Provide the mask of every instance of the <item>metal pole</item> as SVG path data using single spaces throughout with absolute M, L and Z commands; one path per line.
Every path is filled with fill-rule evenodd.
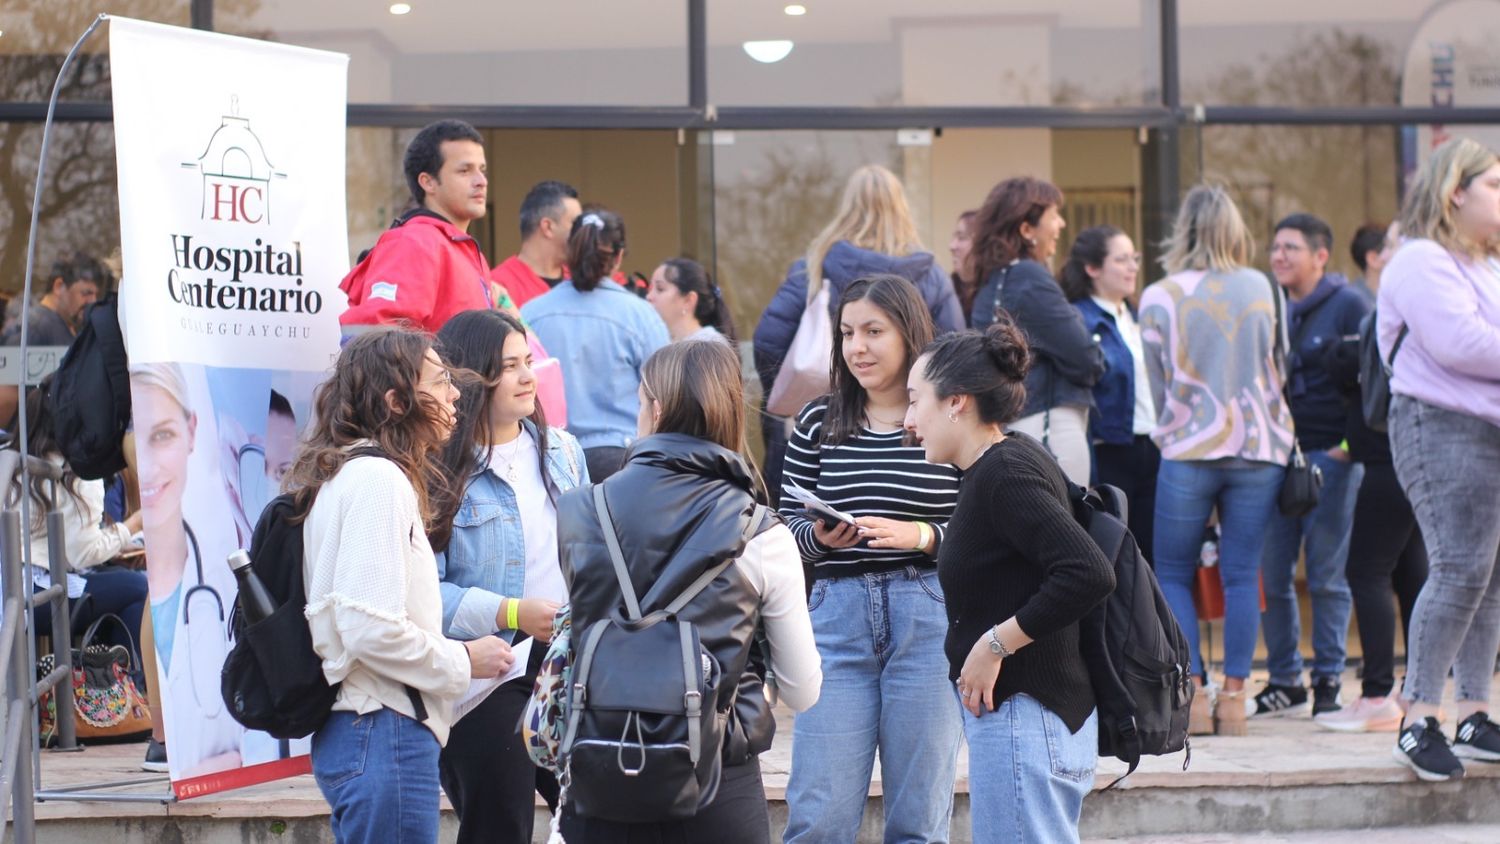
M 20 613 L 11 623 L 16 633 L 11 640 L 6 695 L 5 765 L 13 774 L 11 793 L 14 841 L 20 844 L 35 842 L 34 768 L 18 758 L 24 749 L 34 762 L 32 727 L 34 723 L 29 693 L 35 681 L 34 663 L 28 659 L 29 649 L 24 639 L 30 639 L 24 617 L 29 616 L 30 590 L 21 559 L 21 527 L 19 514 L 13 509 L 0 512 L 0 560 L 3 564 L 4 592 L 9 611 Z
M 707 71 L 706 0 L 687 0 L 689 105 L 698 111 L 701 117 L 708 104 Z
M 46 517 L 47 542 L 51 577 L 54 586 L 61 585 L 63 589 L 51 600 L 52 642 L 54 658 L 54 670 L 61 670 L 63 679 L 54 685 L 52 690 L 55 707 L 59 750 L 77 750 L 74 693 L 72 678 L 71 649 L 71 624 L 69 600 L 66 587 L 69 567 L 66 555 L 63 515 L 57 510 L 58 482 L 52 484 L 53 501 Z
M 1154 271 L 1161 252 L 1160 245 L 1170 233 L 1180 196 L 1180 123 L 1181 119 L 1180 72 L 1178 49 L 1178 20 L 1176 0 L 1161 0 L 1159 21 L 1161 85 L 1162 104 L 1174 118 L 1168 123 L 1148 129 L 1142 158 L 1144 194 L 1142 228 L 1144 263 Z

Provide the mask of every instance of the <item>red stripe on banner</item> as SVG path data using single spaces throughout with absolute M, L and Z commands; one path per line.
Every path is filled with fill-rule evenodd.
M 250 786 L 311 772 L 310 755 L 301 755 L 293 757 L 246 767 L 242 767 L 171 782 L 173 790 L 178 800 L 183 800 Z

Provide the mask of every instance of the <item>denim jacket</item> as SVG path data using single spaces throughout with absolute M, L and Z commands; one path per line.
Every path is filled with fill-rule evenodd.
M 1102 348 L 1107 368 L 1092 389 L 1093 411 L 1090 415 L 1090 440 L 1126 446 L 1132 442 L 1136 392 L 1134 359 L 1119 329 L 1114 315 L 1107 312 L 1089 297 L 1073 302 L 1083 318 L 1085 329 Z
M 495 620 L 501 607 L 501 597 L 523 598 L 525 579 L 525 545 L 516 495 L 510 484 L 492 472 L 483 459 L 471 477 L 454 520 L 452 536 L 447 549 L 436 556 L 443 611 L 443 632 L 450 638 L 468 640 L 498 632 L 508 642 L 514 640 L 515 630 L 497 631 Z M 572 435 L 558 428 L 548 428 L 545 461 L 550 481 L 560 494 L 588 482 L 582 449 Z M 529 420 L 522 420 L 527 431 L 535 438 L 535 428 Z

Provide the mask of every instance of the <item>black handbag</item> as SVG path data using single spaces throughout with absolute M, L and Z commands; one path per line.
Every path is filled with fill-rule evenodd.
M 1281 514 L 1290 517 L 1299 518 L 1312 512 L 1318 506 L 1323 479 L 1321 468 L 1307 460 L 1298 443 L 1294 439 L 1292 456 L 1287 468 L 1278 498 L 1278 507 Z
M 1312 512 L 1318 506 L 1323 479 L 1321 469 L 1307 460 L 1294 434 L 1291 456 L 1278 497 L 1278 509 L 1282 515 L 1298 519 Z M 1291 406 L 1290 389 L 1291 372 L 1287 362 L 1287 349 L 1281 344 L 1284 333 L 1284 294 L 1273 280 L 1271 283 L 1276 321 L 1275 339 L 1276 345 L 1276 360 L 1282 371 L 1283 382 L 1282 394 L 1289 411 Z M 1291 344 L 1294 349 L 1301 334 L 1300 330 Z

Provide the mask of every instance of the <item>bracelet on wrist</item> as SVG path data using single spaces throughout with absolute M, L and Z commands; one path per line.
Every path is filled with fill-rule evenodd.
M 923 551 L 928 547 L 932 540 L 933 536 L 933 530 L 928 523 L 919 521 L 915 523 L 919 531 L 919 535 L 917 543 L 912 550 Z
M 508 629 L 515 630 L 519 629 L 518 617 L 520 600 L 515 598 L 509 598 L 506 610 L 506 625 Z

